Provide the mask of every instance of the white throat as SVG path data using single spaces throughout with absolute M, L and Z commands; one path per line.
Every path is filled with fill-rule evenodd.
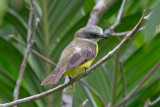
M 101 39 L 86 39 L 82 38 L 84 39 L 80 38 L 76 38 L 76 39 L 83 40 L 94 43 L 94 44 L 98 44 L 96 43 Z

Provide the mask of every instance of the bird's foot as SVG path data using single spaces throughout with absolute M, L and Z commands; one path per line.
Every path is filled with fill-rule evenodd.
M 68 76 L 71 83 L 72 78 L 71 77 L 71 76 Z
M 84 67 L 85 69 L 85 74 L 87 74 L 87 72 L 86 71 L 90 68 L 88 67 Z M 93 77 L 93 72 L 91 72 L 91 76 Z
M 69 81 L 71 82 L 72 80 L 71 76 L 67 76 L 69 77 Z M 71 85 L 73 88 L 73 83 Z
M 85 74 L 87 74 L 87 69 L 88 71 L 89 67 L 84 67 L 85 69 Z

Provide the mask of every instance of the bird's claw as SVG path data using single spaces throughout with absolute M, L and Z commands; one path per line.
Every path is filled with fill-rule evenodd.
M 90 68 L 88 67 L 84 67 L 85 69 L 85 74 L 87 74 L 87 72 L 86 71 Z M 93 72 L 91 72 L 91 76 L 93 77 Z
M 71 82 L 72 80 L 71 76 L 67 76 L 69 77 L 69 81 Z M 73 83 L 71 85 L 73 88 Z
M 87 74 L 87 72 L 86 71 L 90 68 L 88 67 L 84 67 L 85 69 L 85 74 Z
M 72 79 L 70 75 L 69 77 L 70 83 Z

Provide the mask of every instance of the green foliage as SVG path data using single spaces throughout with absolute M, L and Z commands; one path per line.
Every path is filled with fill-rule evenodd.
M 136 33 L 130 42 L 122 49 L 122 53 L 120 57 L 122 59 L 126 83 L 127 93 L 131 91 L 142 79 L 150 70 L 160 58 L 160 34 L 158 29 L 160 16 L 159 11 L 160 3 L 149 0 L 144 0 L 145 4 L 138 0 L 127 0 L 125 6 L 120 25 L 116 27 L 115 32 L 121 32 L 131 30 L 137 23 L 142 13 L 142 10 L 146 7 L 147 11 L 153 11 L 147 24 L 142 25 L 147 26 L 146 30 Z M 34 38 L 35 42 L 32 48 L 35 50 L 54 61 L 57 62 L 61 52 L 65 47 L 73 38 L 75 32 L 82 27 L 86 25 L 91 11 L 95 4 L 94 0 L 36 0 L 36 6 L 37 16 L 41 18 Z M 19 72 L 20 67 L 24 54 L 25 48 L 16 42 L 9 40 L 8 34 L 15 34 L 20 41 L 26 43 L 26 37 L 28 25 L 29 8 L 29 4 L 28 0 L 15 0 L 14 6 L 12 0 L 8 0 L 3 7 L 0 7 L 0 14 L 2 10 L 5 14 L 3 18 L 0 16 L 3 20 L 3 22 L 0 26 L 0 92 L 0 103 L 8 102 L 13 100 L 13 92 Z M 41 81 L 55 68 L 35 55 L 31 53 L 28 60 L 26 70 L 21 85 L 19 98 L 22 98 L 40 93 L 50 88 L 58 86 L 42 87 L 40 85 Z M 91 87 L 97 91 L 107 105 L 111 101 L 112 95 L 113 78 L 115 63 L 115 58 L 113 57 L 96 69 L 93 73 L 93 77 L 91 76 L 86 77 L 85 80 Z M 156 99 L 160 93 L 160 88 L 158 87 L 160 83 L 160 68 L 132 97 L 126 104 L 129 107 L 142 107 L 147 98 Z M 89 101 L 86 106 L 88 107 L 97 106 L 101 106 L 99 99 L 83 85 L 77 82 L 75 86 L 75 92 L 73 102 L 73 107 L 79 107 L 86 98 L 90 100 Z M 99 40 L 99 53 L 94 63 L 104 56 L 120 42 L 116 37 L 111 37 L 107 40 Z M 106 24 L 104 20 L 108 20 L 110 24 L 114 23 L 118 11 L 120 6 L 121 0 L 118 0 L 101 19 L 98 25 L 105 30 L 108 25 Z M 42 107 L 48 104 L 47 98 L 43 98 L 36 101 L 28 102 L 24 104 L 20 104 L 19 106 L 35 106 Z M 117 102 L 123 98 L 122 80 L 119 72 L 116 100 Z M 50 105 L 56 107 L 60 105 L 61 99 L 61 92 L 50 95 L 52 103 Z M 64 79 L 63 77 L 58 84 L 58 85 L 63 83 Z M 153 107 L 156 107 L 160 105 L 159 103 Z M 4 0 L 0 0 L 0 2 L 4 2 Z M 41 14 L 47 15 L 45 17 Z M 121 40 L 124 37 L 120 37 Z

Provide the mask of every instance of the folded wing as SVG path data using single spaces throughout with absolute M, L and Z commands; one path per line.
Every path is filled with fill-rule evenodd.
M 66 65 L 63 65 L 62 67 L 56 68 L 45 80 L 41 83 L 42 87 L 44 85 L 50 84 L 48 83 L 54 84 L 58 83 L 60 78 L 61 78 L 62 74 L 68 69 L 73 69 L 77 67 L 82 64 L 83 64 L 91 59 L 96 57 L 96 49 L 93 49 L 90 48 L 86 49 L 82 49 L 79 51 L 72 54 L 68 59 L 66 63 Z
M 96 56 L 96 50 L 94 49 L 89 48 L 87 49 L 83 49 L 78 52 L 74 53 L 69 59 L 67 63 L 67 69 L 73 69 L 79 66 L 80 65 L 85 63 L 93 58 L 97 57 Z

